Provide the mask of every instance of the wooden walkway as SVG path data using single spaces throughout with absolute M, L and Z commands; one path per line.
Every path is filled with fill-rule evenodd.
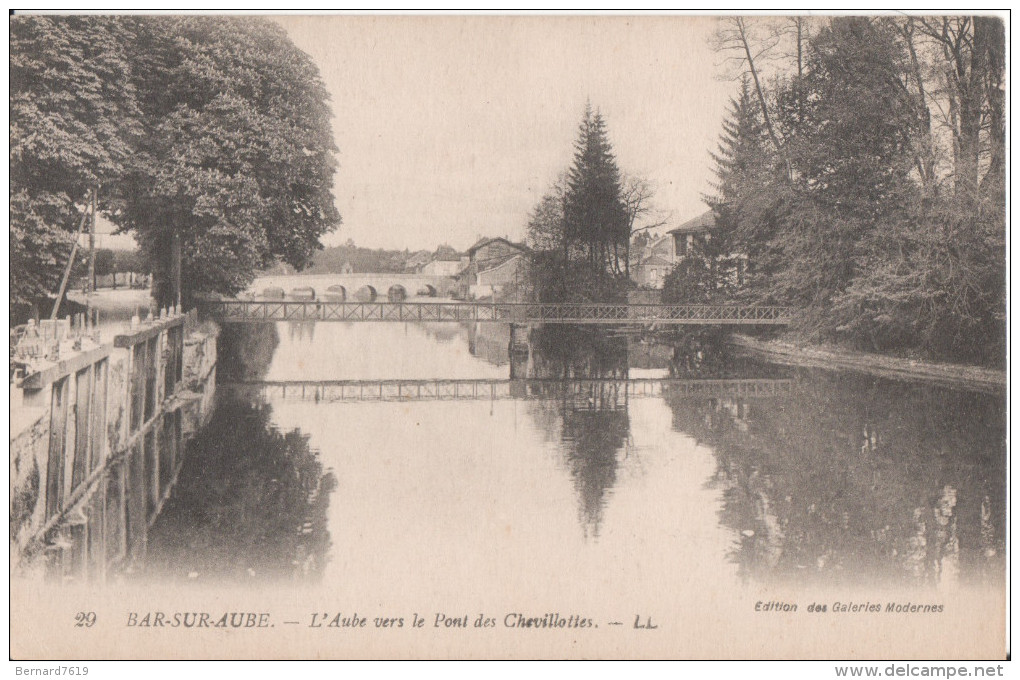
M 260 381 L 219 383 L 218 388 L 253 391 L 264 398 L 288 401 L 333 402 L 540 399 L 581 398 L 609 393 L 634 398 L 670 395 L 703 397 L 769 398 L 791 394 L 793 382 L 789 379 L 633 379 L 452 379 L 448 380 L 352 380 L 330 381 Z
M 785 325 L 792 321 L 793 310 L 789 307 L 738 305 L 687 305 L 571 303 L 413 302 L 358 302 L 235 300 L 218 300 L 199 303 L 201 317 L 225 323 L 257 323 L 281 321 L 362 322 L 462 322 L 597 324 L 726 325 L 752 326 Z

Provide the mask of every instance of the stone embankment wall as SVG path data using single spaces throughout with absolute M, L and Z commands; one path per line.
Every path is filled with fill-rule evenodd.
M 183 459 L 186 441 L 208 420 L 214 400 L 217 332 L 215 326 L 198 327 L 196 317 L 167 310 L 158 318 L 134 324 L 130 331 L 102 344 L 86 337 L 66 338 L 21 365 L 11 381 L 10 488 L 10 547 L 12 575 L 47 577 L 62 581 L 101 580 L 142 563 L 146 533 L 172 490 Z

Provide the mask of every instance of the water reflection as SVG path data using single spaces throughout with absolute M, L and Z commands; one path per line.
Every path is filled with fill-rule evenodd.
M 219 381 L 261 380 L 266 377 L 281 340 L 277 323 L 266 324 L 224 325 L 217 340 L 217 376 Z M 289 338 L 293 342 L 297 333 L 291 332 Z
M 616 381 L 628 378 L 628 341 L 626 337 L 609 335 L 602 329 L 552 325 L 535 329 L 530 338 L 534 357 L 528 368 L 530 378 L 569 380 L 605 380 L 605 383 L 593 383 L 587 391 L 557 400 L 541 402 L 531 407 L 546 429 L 559 432 L 559 450 L 573 483 L 579 502 L 578 516 L 585 537 L 598 538 L 605 508 L 616 484 L 619 459 L 626 456 L 625 448 L 630 437 L 627 388 Z
M 675 395 L 667 396 L 675 429 L 689 433 L 712 449 L 719 465 L 711 483 L 724 492 L 720 520 L 741 534 L 733 555 L 745 577 L 760 580 L 820 581 L 832 584 L 880 582 L 955 585 L 963 573 L 970 580 L 1001 582 L 1003 576 L 1005 471 L 1004 423 L 1001 406 L 991 397 L 858 376 L 818 371 L 799 371 L 795 389 L 785 398 L 755 402 L 737 399 L 692 399 Z
M 325 578 L 360 584 L 387 576 L 369 558 L 381 550 L 402 559 L 425 555 L 445 571 L 390 575 L 411 597 L 477 581 L 477 587 L 532 588 L 528 555 L 541 554 L 560 569 L 544 579 L 598 579 L 606 564 L 632 577 L 631 588 L 668 582 L 682 569 L 696 588 L 699 578 L 764 583 L 944 587 L 977 582 L 1001 587 L 1004 580 L 1005 414 L 1001 398 L 846 374 L 772 366 L 729 355 L 709 334 L 659 335 L 580 327 L 518 327 L 486 325 L 321 324 L 314 330 L 284 325 L 234 326 L 221 340 L 221 380 L 264 382 L 222 392 L 223 400 L 181 494 L 161 519 L 164 562 L 177 570 L 235 578 L 316 574 L 331 559 Z M 345 500 L 341 507 L 325 507 L 335 484 Z
M 324 471 L 317 452 L 309 447 L 308 437 L 295 430 L 283 433 L 272 425 L 272 407 L 226 399 L 218 405 L 210 424 L 192 441 L 174 493 L 149 534 L 148 572 L 173 580 L 230 581 L 263 581 L 284 578 L 318 581 L 327 562 L 331 539 L 325 515 L 337 480 L 331 471 Z

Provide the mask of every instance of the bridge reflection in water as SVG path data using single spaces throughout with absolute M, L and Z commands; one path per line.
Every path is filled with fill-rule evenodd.
M 291 401 L 335 402 L 385 401 L 499 400 L 512 399 L 591 398 L 609 394 L 638 398 L 668 395 L 714 397 L 764 398 L 787 395 L 792 391 L 793 381 L 789 379 L 707 379 L 693 380 L 671 379 L 513 379 L 507 380 L 464 379 L 460 380 L 370 380 L 326 381 L 257 381 L 220 383 L 220 388 L 255 392 L 264 399 Z
M 598 565 L 606 554 L 646 557 L 619 529 L 626 520 L 653 552 L 666 545 L 664 570 L 688 554 L 707 578 L 849 586 L 1001 583 L 1005 551 L 1004 410 L 991 397 L 863 376 L 764 365 L 729 355 L 701 337 L 618 334 L 577 326 L 530 328 L 527 355 L 506 352 L 513 336 L 498 324 L 458 325 L 315 324 L 298 326 L 229 324 L 221 333 L 220 412 L 206 439 L 210 454 L 190 457 L 194 461 L 149 550 L 159 569 L 187 580 L 193 570 L 202 579 L 294 578 L 356 583 L 376 577 L 379 548 L 409 555 L 437 554 L 450 565 L 457 555 L 505 557 L 504 523 L 519 527 L 512 540 L 551 553 L 571 574 Z M 352 376 L 352 363 L 334 360 L 340 346 L 366 377 L 403 376 L 392 380 L 316 380 Z M 279 488 L 292 469 L 305 471 L 295 488 Z M 524 590 L 533 563 L 522 561 L 515 568 Z M 471 589 L 476 564 L 455 579 Z M 392 532 L 395 519 L 423 531 Z M 470 379 L 423 379 L 422 371 Z

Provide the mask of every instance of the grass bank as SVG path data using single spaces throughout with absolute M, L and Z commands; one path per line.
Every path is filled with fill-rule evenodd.
M 854 351 L 836 347 L 796 343 L 788 340 L 761 340 L 744 335 L 733 334 L 730 342 L 743 353 L 777 363 L 798 366 L 857 371 L 894 379 L 917 380 L 991 393 L 1005 393 L 1007 384 L 1006 371 L 966 365 L 925 361 Z

